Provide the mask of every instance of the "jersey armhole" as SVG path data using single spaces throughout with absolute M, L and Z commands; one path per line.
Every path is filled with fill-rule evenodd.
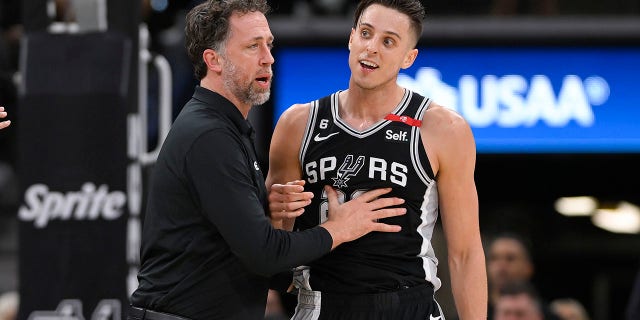
M 427 185 L 431 183 L 435 178 L 427 153 L 422 142 L 420 131 L 420 127 L 413 127 L 411 132 L 412 136 L 411 153 L 412 162 L 419 178 Z M 422 121 L 426 111 L 427 111 L 431 104 L 432 100 L 423 96 L 423 100 L 417 110 L 415 115 L 415 119 Z M 424 154 L 424 161 L 421 161 L 421 154 Z
M 309 115 L 305 129 L 305 131 L 302 142 L 300 148 L 299 157 L 299 161 L 301 165 L 303 164 L 307 149 L 313 134 L 314 129 L 318 111 L 318 100 L 314 100 L 316 101 L 310 102 Z

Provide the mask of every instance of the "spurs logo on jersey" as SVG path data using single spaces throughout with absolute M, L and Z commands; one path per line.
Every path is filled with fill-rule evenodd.
M 354 164 L 353 159 L 353 155 L 347 155 L 345 159 L 342 164 L 338 170 L 337 175 L 333 180 L 334 181 L 333 186 L 340 188 L 341 187 L 345 187 L 349 186 L 346 183 L 352 176 L 357 175 L 360 170 L 364 164 L 364 156 L 359 156 Z
M 392 188 L 391 192 L 385 196 L 399 197 L 405 200 L 406 214 L 399 217 L 387 218 L 389 223 L 402 226 L 402 231 L 397 233 L 371 233 L 355 241 L 343 244 L 337 249 L 310 264 L 309 282 L 312 290 L 348 292 L 393 291 L 399 286 L 424 283 L 425 279 L 433 284 L 436 289 L 441 285 L 436 275 L 437 260 L 430 241 L 437 215 L 437 187 L 420 134 L 421 122 L 429 105 L 429 100 L 406 89 L 404 96 L 395 109 L 382 120 L 363 131 L 353 129 L 339 117 L 338 93 L 322 98 L 311 103 L 309 116 L 299 155 L 303 177 L 307 182 L 305 189 L 314 193 L 313 201 L 296 220 L 295 228 L 303 230 L 314 227 L 327 219 L 328 205 L 327 195 L 323 192 L 325 185 L 333 186 L 337 192 L 339 201 L 349 201 L 369 190 L 381 188 Z
M 389 181 L 399 186 L 406 187 L 407 180 L 408 166 L 404 164 L 396 162 L 389 163 L 387 160 L 374 157 L 367 158 L 362 155 L 358 156 L 355 162 L 353 161 L 354 155 L 347 155 L 339 169 L 335 173 L 335 177 L 331 178 L 333 181 L 333 186 L 339 188 L 349 186 L 345 183 L 360 173 L 366 162 L 368 168 L 364 174 L 367 179 L 376 179 L 380 181 Z M 305 173 L 309 183 L 316 183 L 320 180 L 325 180 L 326 177 L 333 175 L 336 168 L 337 158 L 335 157 L 322 158 L 318 161 L 311 161 L 305 165 Z

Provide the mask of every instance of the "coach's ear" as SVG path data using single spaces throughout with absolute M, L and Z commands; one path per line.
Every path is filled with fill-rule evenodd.
M 205 49 L 203 53 L 203 60 L 206 65 L 207 65 L 207 69 L 217 73 L 220 73 L 222 69 L 222 61 L 221 63 L 222 56 L 212 49 Z

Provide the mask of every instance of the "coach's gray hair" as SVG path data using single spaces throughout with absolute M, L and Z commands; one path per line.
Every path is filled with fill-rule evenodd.
M 205 77 L 207 72 L 207 67 L 202 58 L 202 53 L 207 49 L 212 49 L 217 52 L 222 53 L 230 33 L 229 28 L 229 17 L 235 13 L 239 13 L 260 12 L 266 15 L 270 9 L 266 0 L 209 0 L 195 7 L 187 14 L 185 30 L 186 44 L 187 53 L 192 62 L 194 69 L 195 77 L 199 80 Z

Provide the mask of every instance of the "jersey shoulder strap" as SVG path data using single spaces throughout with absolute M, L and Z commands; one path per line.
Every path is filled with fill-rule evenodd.
M 311 102 L 310 103 L 308 120 L 306 125 L 302 142 L 299 154 L 299 160 L 301 164 L 304 163 L 305 154 L 312 139 L 314 132 L 318 125 L 318 119 L 329 119 L 333 123 L 333 116 L 331 111 L 332 107 L 332 101 L 337 100 L 338 92 L 332 94 Z
M 419 120 L 423 120 L 424 112 L 430 107 L 431 99 L 423 96 L 406 88 L 408 92 L 409 98 L 409 102 L 407 103 L 407 107 L 401 110 L 398 115 L 411 117 L 412 119 Z

